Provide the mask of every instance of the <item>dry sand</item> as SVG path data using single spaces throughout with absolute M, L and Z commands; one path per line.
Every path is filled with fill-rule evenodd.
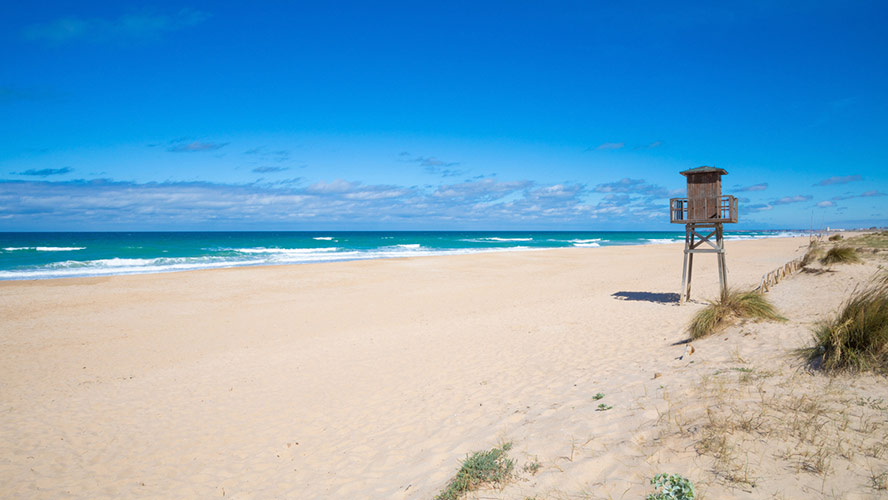
M 780 447 L 802 450 L 804 439 L 774 431 L 751 435 L 746 470 L 754 485 L 722 472 L 738 467 L 697 449 L 707 429 L 706 407 L 742 413 L 763 393 L 790 395 L 807 390 L 833 394 L 836 406 L 848 398 L 871 397 L 873 405 L 845 405 L 868 413 L 836 432 L 858 432 L 862 449 L 884 434 L 888 411 L 879 414 L 879 398 L 888 399 L 884 379 L 860 378 L 837 381 L 804 371 L 787 352 L 808 342 L 810 323 L 833 312 L 849 288 L 874 272 L 875 264 L 852 266 L 821 275 L 800 274 L 777 285 L 769 295 L 791 322 L 737 326 L 723 335 L 695 343 L 696 353 L 681 360 L 685 326 L 702 301 L 679 307 L 672 302 L 681 278 L 680 244 L 540 251 L 203 271 L 168 274 L 0 283 L 0 498 L 431 498 L 442 489 L 467 454 L 511 440 L 517 466 L 538 461 L 538 473 L 523 472 L 505 489 L 483 491 L 483 498 L 638 498 L 649 492 L 648 479 L 658 472 L 680 472 L 692 478 L 707 498 L 871 498 L 883 493 L 869 485 L 864 469 L 888 472 L 886 457 L 847 452 L 819 473 Z M 764 273 L 803 253 L 806 238 L 727 242 L 730 284 L 753 287 Z M 693 297 L 700 300 L 717 293 L 716 260 L 707 254 L 696 263 Z M 770 369 L 756 384 L 735 375 Z M 787 415 L 775 413 L 775 427 Z M 596 412 L 602 402 L 614 408 Z

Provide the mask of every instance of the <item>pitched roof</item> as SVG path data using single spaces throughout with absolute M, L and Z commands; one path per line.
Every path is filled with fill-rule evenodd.
M 690 174 L 695 174 L 710 173 L 714 172 L 723 175 L 725 175 L 729 173 L 723 169 L 715 167 L 709 166 L 702 166 L 683 171 L 679 173 L 686 176 Z

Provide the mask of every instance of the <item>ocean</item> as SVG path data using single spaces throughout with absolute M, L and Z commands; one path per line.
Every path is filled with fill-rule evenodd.
M 467 254 L 484 252 L 527 251 L 554 248 L 673 243 L 683 241 L 685 232 L 482 232 L 478 231 L 462 232 L 348 232 L 325 231 L 321 232 L 104 232 L 0 233 L 0 280 L 24 280 L 169 272 L 226 267 L 315 263 L 353 260 Z M 744 231 L 726 233 L 725 240 L 802 235 L 801 231 Z

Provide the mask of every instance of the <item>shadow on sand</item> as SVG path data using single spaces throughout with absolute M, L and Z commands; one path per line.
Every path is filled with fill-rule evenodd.
M 679 293 L 665 293 L 643 292 L 637 292 L 620 291 L 611 295 L 619 300 L 642 301 L 665 304 L 677 304 L 679 301 Z

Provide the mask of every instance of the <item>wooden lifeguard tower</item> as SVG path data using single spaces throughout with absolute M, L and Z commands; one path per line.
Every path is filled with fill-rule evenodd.
M 685 224 L 686 232 L 681 291 L 679 304 L 690 298 L 694 253 L 717 253 L 720 288 L 722 296 L 727 293 L 727 283 L 723 229 L 723 223 L 736 223 L 738 219 L 738 208 L 737 199 L 733 196 L 721 194 L 721 176 L 728 174 L 724 169 L 707 166 L 702 166 L 681 172 L 687 179 L 687 198 L 670 198 L 670 215 L 671 223 Z M 705 243 L 709 246 L 701 248 Z M 704 236 L 705 231 L 711 231 Z

